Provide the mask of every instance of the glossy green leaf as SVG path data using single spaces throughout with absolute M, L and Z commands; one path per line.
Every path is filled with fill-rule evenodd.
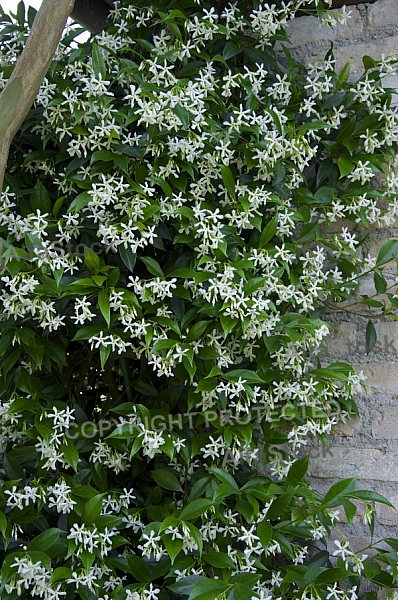
M 156 483 L 161 487 L 165 489 L 170 490 L 182 492 L 181 486 L 176 476 L 170 471 L 166 469 L 157 469 L 154 471 L 152 471 L 152 476 Z
M 89 525 L 95 522 L 101 514 L 103 501 L 103 494 L 98 494 L 89 499 L 85 505 L 83 510 L 82 517 L 82 522 Z
M 377 334 L 374 326 L 372 321 L 368 320 L 366 328 L 366 351 L 368 355 L 371 352 L 375 345 L 377 341 Z
M 179 519 L 187 521 L 194 520 L 209 510 L 213 505 L 213 501 L 199 498 L 190 502 L 184 507 L 179 515 Z
M 110 315 L 111 313 L 110 308 L 110 304 L 108 292 L 106 290 L 102 290 L 98 295 L 98 305 L 100 309 L 101 313 L 103 317 L 106 322 L 108 329 L 110 326 Z
M 228 192 L 230 196 L 234 199 L 236 198 L 236 190 L 235 192 L 236 185 L 235 178 L 231 170 L 228 166 L 224 165 L 220 166 L 222 177 L 222 178 L 224 185 Z

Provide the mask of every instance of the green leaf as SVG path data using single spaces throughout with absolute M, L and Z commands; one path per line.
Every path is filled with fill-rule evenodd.
M 28 551 L 46 549 L 46 551 L 57 541 L 61 533 L 65 533 L 64 531 L 58 528 L 50 528 L 37 536 L 30 542 L 27 548 Z
M 317 576 L 318 577 L 314 580 L 318 583 L 326 584 L 344 580 L 348 577 L 352 576 L 352 572 L 346 570 L 346 569 L 338 567 L 333 567 L 328 569 L 327 569 Z
M 323 181 L 327 180 L 334 170 L 335 166 L 331 158 L 327 158 L 321 162 L 317 172 L 316 187 L 319 188 Z
M 386 292 L 387 286 L 387 282 L 385 278 L 382 273 L 375 271 L 373 276 L 374 280 L 375 287 L 377 294 L 383 294 Z
M 135 556 L 131 554 L 127 554 L 127 561 L 130 572 L 136 580 L 142 583 L 149 583 L 151 580 L 151 574 L 146 563 L 139 556 Z
M 111 354 L 112 350 L 112 349 L 110 345 L 106 346 L 101 345 L 100 350 L 100 356 L 101 368 L 105 368 L 104 367 Z
M 347 521 L 349 525 L 352 525 L 353 519 L 356 515 L 357 509 L 356 505 L 351 502 L 346 498 L 342 498 L 341 501 L 341 505 L 343 506 Z
M 230 557 L 226 553 L 222 552 L 216 552 L 215 550 L 211 550 L 203 555 L 203 560 L 207 563 L 216 568 L 226 568 L 235 569 L 236 567 L 234 563 Z
M 385 497 L 378 493 L 373 491 L 363 490 L 357 490 L 347 495 L 351 498 L 357 499 L 366 502 L 376 502 L 384 504 L 396 510 L 396 507 L 389 501 Z
M 208 326 L 208 325 L 213 323 L 210 321 L 199 321 L 195 323 L 189 328 L 188 333 L 186 337 L 186 341 L 189 342 L 199 339 L 204 332 Z
M 100 266 L 100 260 L 97 254 L 95 254 L 88 246 L 84 246 L 84 262 L 87 268 L 91 274 L 95 275 L 99 272 Z
M 236 194 L 235 189 L 236 185 L 235 178 L 231 170 L 228 166 L 224 165 L 221 165 L 220 168 L 221 170 L 223 183 L 229 194 L 233 199 L 236 199 Z
M 77 474 L 79 458 L 79 453 L 72 440 L 68 440 L 68 445 L 61 445 L 61 450 L 65 458 L 68 463 L 74 470 Z
M 356 478 L 348 478 L 337 482 L 333 485 L 325 495 L 322 503 L 322 507 L 331 507 L 338 506 L 341 498 L 345 495 L 352 492 L 355 488 Z
M 101 49 L 96 43 L 92 43 L 92 64 L 94 72 L 97 77 L 97 79 L 100 74 L 103 80 L 106 76 L 106 67 L 104 58 Z
M 351 68 L 349 63 L 346 63 L 344 67 L 341 70 L 338 75 L 338 77 L 340 85 L 341 85 L 345 84 L 348 80 L 350 73 Z
M 302 480 L 306 473 L 308 468 L 309 456 L 307 455 L 302 458 L 297 460 L 290 466 L 286 479 L 284 487 L 287 488 L 296 484 Z
M 150 257 L 142 257 L 140 256 L 139 258 L 146 266 L 148 270 L 152 275 L 160 277 L 165 277 L 164 273 L 159 264 L 156 260 Z
M 365 71 L 370 69 L 374 68 L 375 64 L 375 60 L 371 57 L 367 55 L 364 55 L 362 59 L 364 65 Z
M 340 178 L 344 177 L 351 173 L 355 168 L 355 163 L 348 157 L 343 155 L 339 157 L 338 161 L 338 165 L 340 173 Z
M 92 524 L 97 520 L 101 513 L 102 509 L 103 496 L 102 494 L 98 494 L 88 500 L 84 507 L 82 517 L 82 522 L 88 525 Z
M 225 378 L 236 381 L 240 378 L 248 383 L 265 383 L 263 379 L 259 375 L 253 371 L 245 369 L 238 369 L 225 373 Z
M 277 230 L 278 221 L 279 217 L 278 211 L 267 224 L 261 234 L 259 242 L 259 247 L 262 248 L 273 238 Z
M 51 212 L 52 205 L 51 201 L 50 196 L 47 190 L 39 180 L 38 180 L 30 197 L 30 204 L 33 211 L 35 212 L 39 210 L 41 214 Z
M 299 242 L 305 242 L 310 241 L 316 239 L 317 236 L 319 231 L 320 226 L 318 222 L 314 222 L 316 223 L 309 223 L 304 226 L 300 232 L 298 239 Z
M 176 115 L 180 121 L 183 126 L 184 129 L 189 129 L 189 126 L 193 116 L 189 111 L 180 105 L 177 104 L 171 109 Z
M 225 336 L 227 336 L 235 327 L 239 322 L 240 321 L 236 318 L 232 318 L 228 316 L 220 315 L 220 323 L 223 330 Z
M 225 61 L 226 61 L 241 53 L 242 49 L 234 42 L 232 41 L 228 41 L 224 47 L 222 55 Z
M 251 523 L 252 522 L 255 515 L 253 505 L 247 501 L 240 498 L 236 501 L 235 508 L 244 518 L 247 523 Z
M 260 522 L 257 526 L 257 534 L 264 549 L 266 549 L 272 539 L 273 531 L 273 529 L 271 525 L 268 521 L 264 519 L 264 520 Z
M 374 326 L 372 321 L 368 320 L 366 328 L 366 351 L 368 355 L 371 352 L 375 345 L 377 340 L 377 334 Z
M 290 505 L 293 497 L 294 489 L 291 490 L 277 497 L 272 503 L 270 507 L 267 512 L 267 518 L 273 520 L 282 515 Z
M 235 480 L 231 474 L 224 470 L 219 468 L 210 468 L 209 471 L 210 472 L 216 476 L 218 480 L 232 488 L 235 492 L 239 492 L 239 488 Z
M 228 483 L 221 483 L 215 488 L 215 492 L 213 498 L 214 502 L 215 501 L 226 498 L 232 495 L 236 495 L 238 492 L 236 487 L 232 486 Z
M 232 588 L 232 585 L 219 580 L 206 578 L 198 583 L 193 587 L 188 599 L 189 600 L 216 600 L 221 596 L 226 593 L 226 591 Z
M 190 575 L 192 576 L 185 577 L 171 585 L 167 587 L 176 594 L 181 595 L 188 596 L 195 584 L 196 584 L 204 580 L 204 577 L 197 575 Z
M 92 196 L 86 191 L 81 193 L 72 201 L 72 202 L 69 207 L 68 212 L 77 212 L 87 205 L 92 199 Z
M 128 269 L 129 271 L 133 272 L 136 261 L 136 254 L 129 248 L 125 248 L 122 244 L 118 249 L 119 255 L 124 264 Z
M 9 479 L 13 480 L 24 479 L 24 473 L 22 468 L 19 462 L 8 454 L 4 453 L 3 458 L 3 467 L 6 474 Z
M 55 568 L 51 576 L 50 583 L 53 583 L 60 580 L 64 580 L 70 578 L 72 574 L 72 570 L 70 568 L 66 567 L 59 567 Z
M 8 523 L 6 515 L 2 512 L 0 512 L 0 530 L 2 534 L 4 539 L 6 538 L 6 534 Z
M 159 486 L 165 489 L 169 490 L 182 492 L 183 491 L 179 482 L 176 476 L 170 471 L 166 469 L 157 469 L 151 473 L 152 477 Z
M 77 341 L 86 340 L 100 333 L 101 329 L 98 325 L 89 325 L 79 328 L 72 340 L 73 341 Z
M 211 500 L 199 498 L 189 503 L 184 507 L 179 515 L 178 515 L 181 520 L 188 520 L 186 521 L 194 520 L 201 515 L 206 512 L 209 508 L 213 506 L 213 501 Z
M 183 539 L 173 539 L 172 535 L 167 534 L 162 537 L 163 543 L 166 549 L 168 555 L 170 558 L 172 566 L 176 558 L 181 551 L 183 546 Z
M 382 246 L 378 254 L 377 258 L 376 267 L 387 263 L 398 256 L 398 240 L 389 240 Z
M 106 290 L 102 290 L 98 295 L 98 305 L 100 309 L 101 313 L 105 320 L 108 328 L 110 327 L 110 304 L 108 292 Z

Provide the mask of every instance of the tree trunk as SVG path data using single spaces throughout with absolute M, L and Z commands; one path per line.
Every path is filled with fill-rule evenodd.
M 22 53 L 8 82 L 0 95 L 0 191 L 3 186 L 4 175 L 7 163 L 9 151 L 12 140 L 28 113 L 33 103 L 53 57 L 60 39 L 68 17 L 74 7 L 74 0 L 42 0 L 41 6 L 36 16 L 29 36 Z
M 98 33 L 110 22 L 109 13 L 113 4 L 112 0 L 75 0 L 74 8 L 70 16 L 88 29 L 92 33 Z

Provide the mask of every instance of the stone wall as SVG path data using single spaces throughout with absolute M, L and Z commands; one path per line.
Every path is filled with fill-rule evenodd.
M 355 6 L 349 6 L 346 10 L 352 14 L 346 25 L 339 25 L 333 29 L 327 26 L 320 26 L 318 18 L 306 16 L 298 18 L 288 23 L 287 30 L 291 40 L 289 47 L 300 61 L 309 62 L 323 57 L 330 48 L 332 42 L 337 61 L 337 69 L 342 68 L 348 61 L 351 66 L 351 71 L 354 78 L 363 71 L 362 59 L 363 55 L 369 55 L 376 59 L 380 59 L 383 54 L 387 56 L 398 56 L 398 8 L 396 0 L 378 0 L 371 4 L 359 4 Z M 396 86 L 398 78 L 391 80 L 391 86 Z
M 398 507 L 398 322 L 389 320 L 375 322 L 379 342 L 368 356 L 365 349 L 365 330 L 368 317 L 364 309 L 357 306 L 344 313 L 330 315 L 329 319 L 335 326 L 330 338 L 327 358 L 330 362 L 345 361 L 354 365 L 366 375 L 367 388 L 357 400 L 361 416 L 335 428 L 328 449 L 314 447 L 311 452 L 310 473 L 317 488 L 325 492 L 335 480 L 348 477 L 358 477 L 358 488 L 374 490 L 384 495 Z M 304 64 L 323 57 L 333 44 L 338 69 L 342 68 L 348 61 L 351 65 L 351 78 L 356 79 L 363 71 L 362 57 L 367 54 L 378 60 L 384 55 L 398 56 L 398 0 L 376 0 L 375 3 L 349 6 L 352 16 L 347 25 L 335 28 L 321 27 L 315 17 L 300 17 L 289 23 L 288 30 L 291 40 L 290 50 Z M 398 535 L 398 512 L 383 505 L 377 505 L 375 536 L 394 537 Z M 371 230 L 365 251 L 375 255 L 383 242 L 390 238 L 398 239 L 398 223 L 397 229 Z M 363 523 L 362 516 L 358 513 L 349 536 L 355 549 L 365 547 L 369 542 L 369 530 Z M 398 88 L 398 73 L 388 77 L 387 86 Z M 373 289 L 373 281 L 365 282 L 361 292 L 370 295 Z M 344 532 L 344 518 L 342 514 L 342 526 Z

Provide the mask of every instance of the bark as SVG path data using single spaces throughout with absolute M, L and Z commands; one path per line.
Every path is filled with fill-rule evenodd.
M 99 33 L 109 22 L 109 13 L 113 4 L 112 0 L 75 0 L 74 8 L 71 14 L 72 18 L 77 21 L 92 33 Z
M 42 0 L 41 6 L 36 16 L 29 36 L 22 53 L 8 82 L 0 95 L 0 191 L 3 186 L 4 175 L 7 163 L 10 146 L 15 135 L 28 113 L 33 103 L 55 53 L 68 17 L 74 7 L 74 0 Z

